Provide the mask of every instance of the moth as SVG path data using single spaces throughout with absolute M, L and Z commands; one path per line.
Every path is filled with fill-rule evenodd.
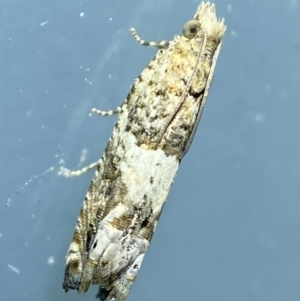
M 117 300 L 122 301 L 126 300 L 131 287 L 140 269 L 180 163 L 182 159 L 189 149 L 192 142 L 200 120 L 211 84 L 216 63 L 226 28 L 223 20 L 217 19 L 214 4 L 202 2 L 199 6 L 193 19 L 184 24 L 182 35 L 176 35 L 172 41 L 150 42 L 142 40 L 133 28 L 131 30 L 134 37 L 141 45 L 158 47 L 158 52 L 134 82 L 124 103 L 115 110 L 106 112 L 96 109 L 92 111 L 101 115 L 111 115 L 118 112 L 118 118 L 104 153 L 100 160 L 78 172 L 70 172 L 69 176 L 79 174 L 96 165 L 96 171 L 88 190 L 78 217 L 74 235 L 66 257 L 66 265 L 63 286 L 64 290 L 74 289 L 80 292 L 86 292 L 91 284 L 99 285 L 98 297 L 102 301 Z

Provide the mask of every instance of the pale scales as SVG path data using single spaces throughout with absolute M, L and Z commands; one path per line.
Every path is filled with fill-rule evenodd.
M 173 41 L 148 42 L 141 39 L 133 29 L 131 30 L 135 38 L 140 44 L 160 48 L 154 58 L 135 81 L 125 101 L 120 108 L 106 112 L 95 109 L 92 110 L 101 115 L 111 115 L 118 112 L 119 117 L 102 158 L 97 162 L 77 172 L 61 171 L 69 176 L 77 175 L 97 165 L 96 171 L 88 191 L 78 218 L 73 239 L 68 252 L 63 287 L 66 291 L 73 289 L 85 292 L 91 283 L 100 285 L 99 297 L 101 301 L 112 300 L 125 300 L 139 270 L 155 229 L 157 223 L 178 169 L 180 161 L 189 148 L 201 117 L 213 75 L 214 69 L 226 28 L 223 20 L 217 20 L 214 4 L 208 2 L 200 4 L 193 19 L 185 24 L 182 36 L 175 36 Z

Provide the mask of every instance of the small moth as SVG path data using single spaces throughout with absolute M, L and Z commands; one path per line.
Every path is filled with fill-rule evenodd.
M 79 214 L 73 238 L 67 254 L 63 287 L 66 292 L 70 289 L 75 289 L 79 292 L 86 292 L 91 284 L 98 284 L 100 288 L 97 296 L 102 301 L 116 300 L 125 301 L 130 289 L 138 273 L 149 245 L 181 160 L 190 147 L 201 117 L 212 80 L 215 66 L 226 27 L 223 20 L 217 20 L 214 4 L 207 2 L 200 4 L 193 19 L 185 23 L 182 35 L 176 35 L 172 41 L 150 42 L 142 40 L 133 28 L 131 30 L 134 37 L 141 45 L 158 47 L 158 52 L 154 58 L 136 79 L 124 103 L 117 109 L 106 112 L 96 109 L 92 111 L 101 115 L 111 115 L 118 113 L 118 118 L 104 153 L 101 159 L 80 171 L 69 172 L 68 176 L 77 175 L 96 166 L 96 170 Z

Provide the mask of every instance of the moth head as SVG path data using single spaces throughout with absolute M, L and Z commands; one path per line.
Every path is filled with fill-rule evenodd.
M 192 20 L 190 20 L 185 23 L 182 32 L 184 37 L 188 38 L 189 39 L 196 38 L 199 33 L 201 29 L 201 23 L 198 21 L 194 19 Z

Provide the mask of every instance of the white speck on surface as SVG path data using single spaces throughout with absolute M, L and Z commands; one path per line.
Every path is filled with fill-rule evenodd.
M 59 159 L 61 160 L 57 163 L 61 166 L 65 164 L 65 162 L 63 159 Z
M 47 261 L 47 262 L 49 265 L 53 265 L 55 263 L 55 259 L 54 256 L 50 256 Z
M 25 115 L 27 118 L 31 116 L 32 114 L 32 110 L 27 110 Z
M 261 113 L 259 113 L 255 115 L 255 122 L 258 123 L 262 123 L 266 120 L 266 116 Z
M 42 26 L 46 25 L 49 21 L 48 20 L 39 24 L 41 25 L 39 26 Z
M 80 15 L 80 17 L 84 17 L 84 12 L 81 12 Z
M 113 20 L 110 16 L 109 20 L 112 21 Z
M 85 148 L 84 148 L 81 153 L 80 159 L 78 165 L 77 165 L 78 167 L 82 165 L 86 160 L 87 154 L 88 154 L 88 150 Z
M 10 201 L 11 203 L 12 198 L 10 198 L 12 197 L 8 198 L 6 205 L 6 207 L 9 207 Z
M 230 12 L 232 12 L 232 5 L 230 4 L 227 5 L 227 10 Z
M 235 30 L 231 30 L 230 34 L 232 34 L 230 35 L 236 37 L 237 36 L 237 32 Z
M 84 81 L 88 82 L 90 85 L 93 83 L 86 78 L 84 78 Z
M 14 273 L 19 274 L 20 274 L 20 270 L 14 266 L 9 264 L 8 263 L 8 268 L 12 270 Z

